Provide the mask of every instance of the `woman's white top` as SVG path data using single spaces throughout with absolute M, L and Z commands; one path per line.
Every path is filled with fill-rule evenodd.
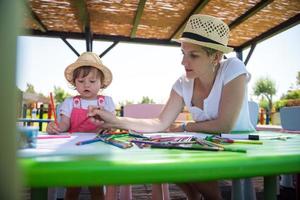
M 237 77 L 242 74 L 247 74 L 247 82 L 249 82 L 251 76 L 247 71 L 243 62 L 236 58 L 229 58 L 220 62 L 220 67 L 218 71 L 212 88 L 208 96 L 203 103 L 203 109 L 192 105 L 192 100 L 194 83 L 194 79 L 189 79 L 184 75 L 177 80 L 173 86 L 173 90 L 182 97 L 187 108 L 191 114 L 194 121 L 203 121 L 215 119 L 219 116 L 218 115 L 219 107 L 222 90 L 226 84 Z M 242 107 L 234 128 L 232 131 L 253 131 L 255 130 L 250 120 L 248 104 L 248 100 L 247 87 L 244 97 Z
M 68 97 L 70 98 L 66 98 L 62 104 L 59 110 L 59 114 L 62 114 L 70 118 L 73 107 L 73 97 Z M 111 97 L 109 96 L 105 96 L 104 103 L 104 108 L 106 111 L 114 113 L 115 111 L 115 106 L 113 101 Z M 98 99 L 92 100 L 81 99 L 83 98 L 80 99 L 81 107 L 83 109 L 88 109 L 88 106 L 98 106 Z

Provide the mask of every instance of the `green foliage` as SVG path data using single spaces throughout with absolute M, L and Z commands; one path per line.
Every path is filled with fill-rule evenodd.
M 300 84 L 300 71 L 297 72 L 297 78 L 296 76 L 297 81 L 296 82 L 298 89 L 295 89 L 287 91 L 287 93 L 283 95 L 282 96 L 279 101 L 275 102 L 274 106 L 276 110 L 277 111 L 278 111 L 283 107 L 296 106 L 300 106 L 300 88 L 299 90 Z
M 260 107 L 266 109 L 264 110 L 268 110 L 269 106 L 269 102 L 264 98 L 261 98 L 259 102 L 259 105 Z
M 272 96 L 276 94 L 275 81 L 267 77 L 260 77 L 255 83 L 254 88 L 253 86 L 254 94 L 257 96 L 261 96 L 267 98 L 267 106 L 265 106 L 265 103 L 262 103 L 261 107 L 262 107 L 269 111 L 269 114 L 272 110 Z
M 56 103 L 61 103 L 63 102 L 65 98 L 70 97 L 71 95 L 64 91 L 65 90 L 60 87 L 58 87 L 54 86 L 54 98 Z
M 36 93 L 33 85 L 29 83 L 27 83 L 27 87 L 25 91 L 25 92 L 32 93 Z
M 261 77 L 263 78 L 259 78 L 255 83 L 253 90 L 254 90 L 254 94 L 257 96 L 263 95 L 264 96 L 270 101 L 272 100 L 272 96 L 276 94 L 275 81 L 267 77 Z
M 147 96 L 143 96 L 142 98 L 142 102 L 141 100 L 140 104 L 151 104 L 155 103 L 153 99 L 152 99 Z
M 280 101 L 277 101 L 274 103 L 274 107 L 277 112 L 279 112 L 281 108 L 286 106 L 287 105 L 287 101 L 289 100 L 278 100 Z
M 298 71 L 296 79 L 297 79 L 297 83 L 296 81 L 298 87 L 299 85 L 300 87 L 300 71 Z
M 280 98 L 283 99 L 300 99 L 300 89 L 296 90 L 298 89 L 294 90 L 290 90 L 287 92 L 288 93 L 284 95 Z

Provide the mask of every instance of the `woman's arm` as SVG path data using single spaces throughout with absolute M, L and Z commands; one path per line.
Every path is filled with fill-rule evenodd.
M 221 96 L 218 114 L 218 118 L 212 120 L 200 122 L 191 122 L 186 124 L 186 131 L 203 132 L 214 133 L 229 132 L 233 129 L 240 112 L 245 94 L 246 84 L 246 75 L 244 74 L 237 77 L 231 81 L 226 84 L 223 89 Z
M 158 118 L 148 119 L 140 119 L 125 117 L 115 117 L 110 113 L 103 110 L 96 109 L 89 106 L 89 116 L 93 117 L 92 119 L 95 123 L 100 125 L 105 128 L 116 128 L 127 129 L 145 132 L 153 132 L 165 130 L 176 118 L 181 111 L 183 107 L 183 101 L 182 97 L 178 95 L 175 91 L 172 90 L 169 98 Z M 97 119 L 97 116 L 101 118 L 102 119 Z

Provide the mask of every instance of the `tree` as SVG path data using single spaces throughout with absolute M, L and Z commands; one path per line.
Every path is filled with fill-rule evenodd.
M 65 90 L 60 87 L 58 87 L 54 86 L 54 98 L 57 104 L 58 103 L 62 103 L 65 99 L 66 98 L 71 96 L 71 95 L 64 91 Z
M 268 115 L 270 116 L 272 109 L 273 104 L 272 99 L 273 95 L 275 95 L 276 94 L 275 81 L 267 77 L 260 77 L 255 83 L 253 88 L 255 96 L 263 96 L 267 99 L 268 103 Z
M 297 82 L 296 83 L 298 88 L 300 88 L 300 71 L 298 71 L 296 79 L 297 79 Z
M 27 87 L 25 91 L 25 92 L 32 93 L 36 93 L 33 85 L 29 83 L 27 83 Z
M 152 99 L 147 96 L 143 96 L 142 99 L 143 100 L 139 103 L 144 104 L 148 104 L 155 103 L 153 99 Z

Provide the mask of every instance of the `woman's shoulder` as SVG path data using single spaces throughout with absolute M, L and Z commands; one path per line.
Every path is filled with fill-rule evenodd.
M 226 67 L 231 66 L 243 66 L 243 67 L 245 66 L 243 62 L 239 59 L 235 57 L 230 57 L 232 58 L 228 58 L 222 61 L 221 62 L 222 66 Z
M 224 73 L 233 73 L 235 71 L 245 71 L 246 69 L 244 63 L 239 59 L 235 57 L 231 57 L 233 58 L 227 58 L 227 59 L 222 61 L 221 64 L 221 71 Z

